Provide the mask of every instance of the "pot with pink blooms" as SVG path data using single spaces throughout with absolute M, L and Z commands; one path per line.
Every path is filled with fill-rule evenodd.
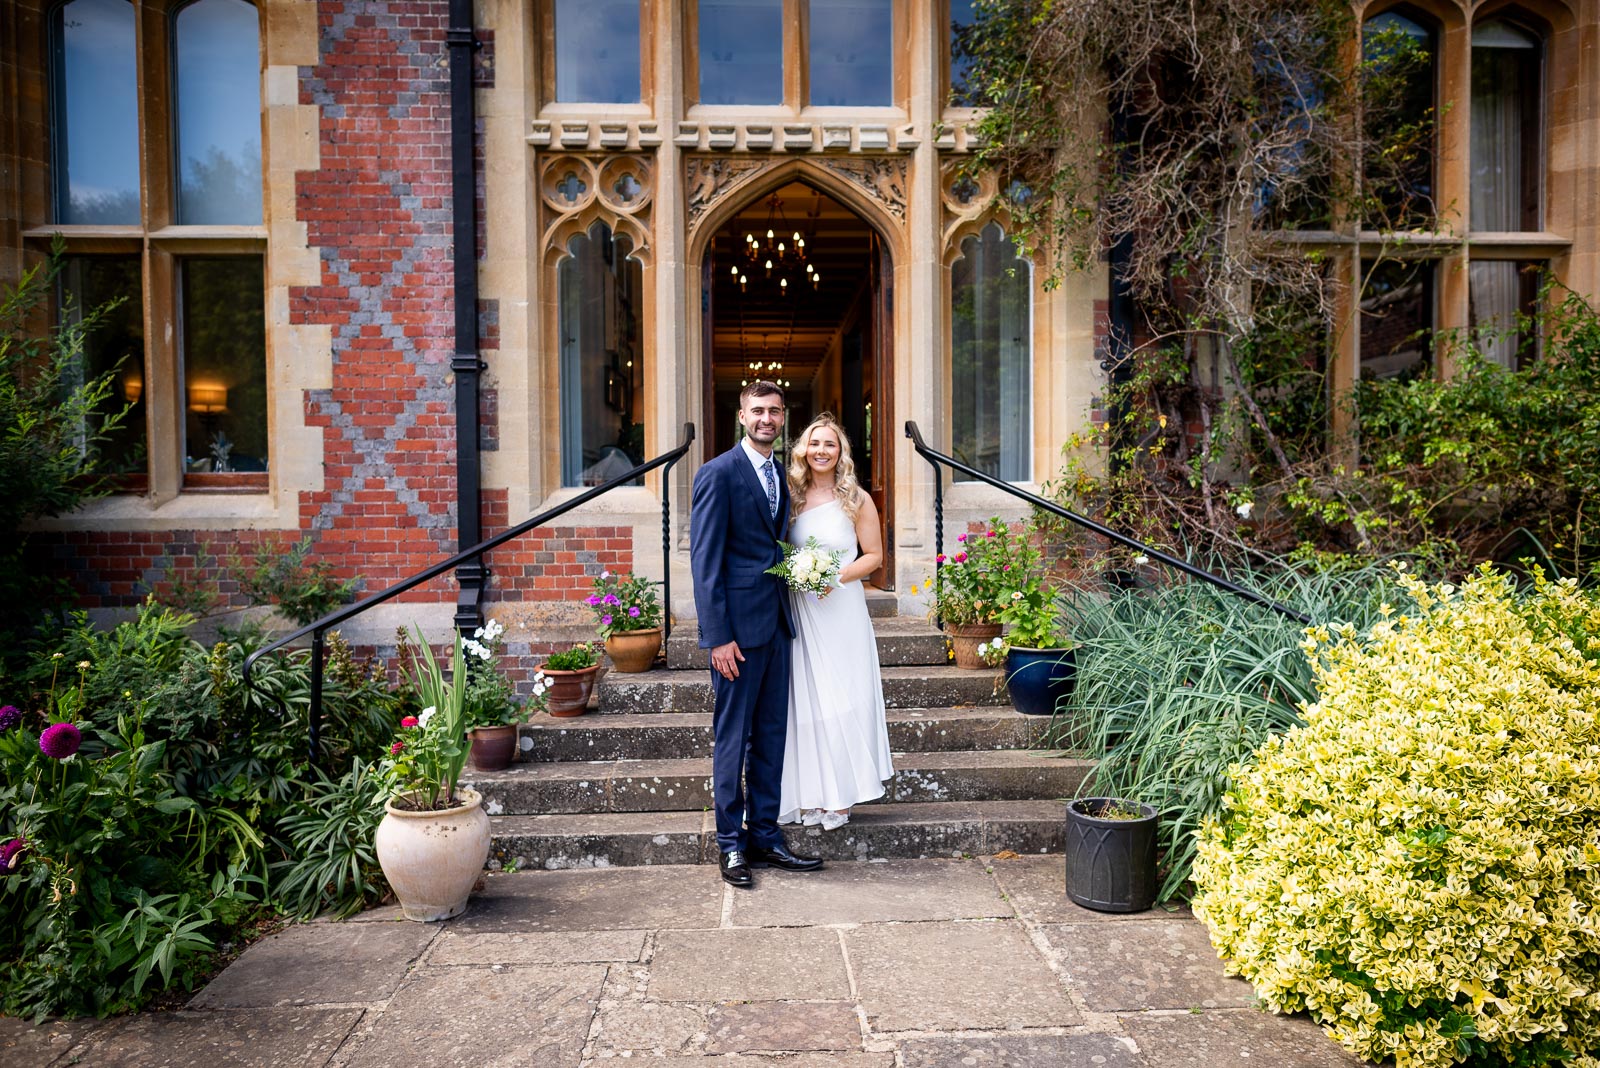
M 600 637 L 616 671 L 624 673 L 636 673 L 650 670 L 660 652 L 662 629 L 662 610 L 654 583 L 632 572 L 618 574 L 606 569 L 595 579 L 592 593 L 584 600 L 595 616 Z

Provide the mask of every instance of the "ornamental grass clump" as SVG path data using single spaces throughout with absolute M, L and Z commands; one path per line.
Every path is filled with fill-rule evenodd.
M 1200 832 L 1194 905 L 1222 956 L 1274 1011 L 1307 1011 L 1352 1053 L 1405 1068 L 1452 1065 L 1600 1065 L 1600 782 L 1600 597 L 1536 576 L 1533 591 L 1519 597 L 1511 578 L 1484 568 L 1457 589 L 1405 581 L 1416 614 L 1379 622 L 1365 639 L 1352 627 L 1311 629 L 1305 646 L 1320 691 L 1300 726 L 1264 743 L 1250 766 L 1236 768 L 1223 813 Z

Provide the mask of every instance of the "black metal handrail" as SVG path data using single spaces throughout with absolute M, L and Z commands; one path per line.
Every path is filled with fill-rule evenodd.
M 1149 557 L 1251 602 L 1265 607 L 1305 625 L 1311 625 L 1313 621 L 1306 615 L 1267 597 L 1102 525 L 1035 494 L 1020 489 L 927 446 L 915 421 L 906 421 L 905 432 L 916 450 L 933 467 L 935 482 L 935 552 L 943 554 L 943 508 L 942 465 L 993 486 L 1038 508 L 1068 520 L 1088 530 L 1145 554 Z
M 308 746 L 311 763 L 316 766 L 319 756 L 325 631 L 414 587 L 466 563 L 477 562 L 487 552 L 561 516 L 614 489 L 630 483 L 656 468 L 663 468 L 661 496 L 662 511 L 663 591 L 663 649 L 671 634 L 670 469 L 689 449 L 696 435 L 694 424 L 686 423 L 681 445 L 569 500 L 412 575 L 375 594 L 330 613 L 279 638 L 251 654 L 245 660 L 242 673 L 244 686 L 277 705 L 285 718 L 289 715 L 286 702 L 257 688 L 251 680 L 251 670 L 256 661 L 309 634 L 311 638 L 312 666 Z

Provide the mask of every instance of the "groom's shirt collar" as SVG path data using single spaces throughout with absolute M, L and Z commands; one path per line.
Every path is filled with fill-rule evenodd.
M 759 478 L 767 461 L 769 457 L 764 457 L 753 446 L 748 437 L 740 437 L 740 444 Z M 775 465 L 774 470 L 775 475 L 780 473 Z M 775 454 L 772 459 L 776 465 Z

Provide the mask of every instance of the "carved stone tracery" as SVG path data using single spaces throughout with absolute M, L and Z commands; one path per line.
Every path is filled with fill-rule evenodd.
M 881 204 L 896 219 L 904 223 L 906 216 L 906 194 L 908 162 L 904 157 L 823 157 L 817 161 L 827 169 L 849 180 Z
M 566 240 L 598 219 L 607 223 L 616 233 L 627 235 L 634 245 L 633 255 L 647 260 L 652 244 L 652 212 L 655 187 L 653 158 L 646 154 L 619 154 L 596 156 L 563 152 L 542 159 L 538 168 L 538 186 L 544 211 L 542 247 L 546 255 L 564 252 Z

